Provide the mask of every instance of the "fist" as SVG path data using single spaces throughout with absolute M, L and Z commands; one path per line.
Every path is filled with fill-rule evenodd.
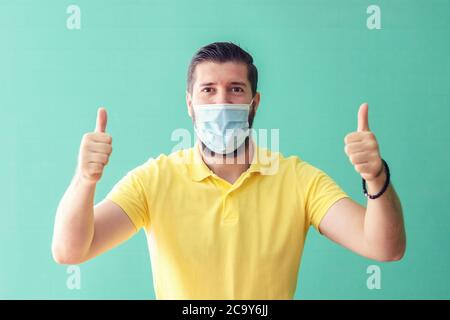
M 378 143 L 374 134 L 370 131 L 368 123 L 368 106 L 366 102 L 360 106 L 358 114 L 358 126 L 357 131 L 347 134 L 344 140 L 345 144 L 344 150 L 355 169 L 367 182 L 375 179 L 382 173 L 383 165 L 380 154 Z
M 107 116 L 106 109 L 102 108 L 99 108 L 97 114 L 96 128 L 94 132 L 84 134 L 81 142 L 78 161 L 78 170 L 82 177 L 90 182 L 96 183 L 101 178 L 104 168 L 107 164 L 112 151 L 112 138 L 109 134 L 105 133 L 107 121 Z

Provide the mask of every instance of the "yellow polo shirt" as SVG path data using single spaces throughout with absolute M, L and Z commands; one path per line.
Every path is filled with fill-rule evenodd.
M 313 225 L 316 229 L 330 206 L 338 200 L 348 196 L 333 180 L 322 171 L 295 156 L 287 157 L 256 146 L 251 166 L 232 184 L 214 174 L 204 163 L 196 143 L 195 147 L 174 152 L 168 155 L 162 154 L 155 159 L 150 159 L 130 172 L 116 184 L 107 197 L 122 208 L 134 224 L 137 230 L 144 228 L 147 238 L 153 275 L 156 299 L 292 299 L 296 289 L 298 270 L 309 225 Z

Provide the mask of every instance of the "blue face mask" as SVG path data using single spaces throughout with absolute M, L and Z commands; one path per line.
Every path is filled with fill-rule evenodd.
M 194 130 L 199 138 L 210 150 L 220 154 L 227 154 L 233 152 L 242 145 L 249 134 L 249 125 L 248 120 L 250 109 L 253 101 L 249 104 L 212 104 L 194 105 L 193 108 L 195 116 L 195 123 Z

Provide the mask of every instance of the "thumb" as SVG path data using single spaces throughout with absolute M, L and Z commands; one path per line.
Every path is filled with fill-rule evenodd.
M 368 118 L 368 105 L 367 103 L 363 103 L 360 107 L 359 109 L 358 116 L 358 128 L 357 130 L 358 132 L 363 131 L 370 131 L 369 127 Z
M 96 127 L 95 132 L 105 132 L 107 123 L 107 112 L 105 108 L 101 107 L 100 107 L 97 112 L 97 114 Z

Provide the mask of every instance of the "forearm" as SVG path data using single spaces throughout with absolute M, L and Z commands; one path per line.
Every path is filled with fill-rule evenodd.
M 81 261 L 88 251 L 94 235 L 94 197 L 96 184 L 87 181 L 77 172 L 61 200 L 58 207 L 55 220 L 52 248 L 53 254 L 56 260 L 62 263 L 73 263 L 77 261 Z
M 364 234 L 366 242 L 374 256 L 378 257 L 381 260 L 398 260 L 403 256 L 406 245 L 406 240 L 402 209 L 400 201 L 391 182 L 383 195 L 376 199 L 367 199 L 367 206 L 364 224 Z M 366 182 L 369 194 L 375 194 L 381 190 L 386 180 L 386 173 L 383 168 L 382 174 L 374 180 Z

